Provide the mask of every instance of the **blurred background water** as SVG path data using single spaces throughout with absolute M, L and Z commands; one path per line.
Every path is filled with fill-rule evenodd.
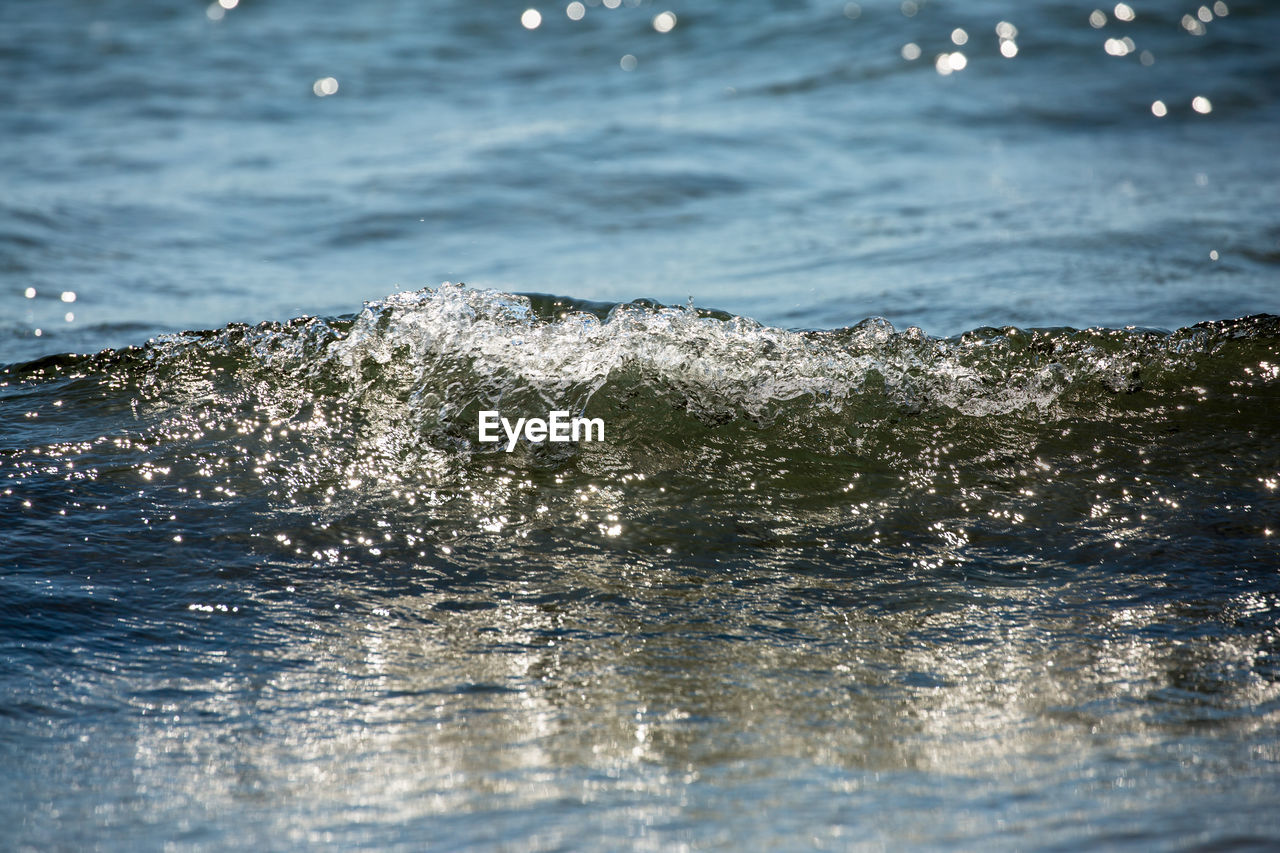
M 402 849 L 1155 847 L 1265 849 L 1280 841 L 1280 499 L 1280 329 L 1274 316 L 1210 323 L 1280 310 L 1280 6 L 1258 0 L 1123 3 L 767 0 L 534 2 L 21 0 L 0 4 L 0 827 L 0 847 L 20 849 L 353 846 Z M 558 405 L 606 418 L 610 442 L 563 451 L 523 445 L 510 456 L 471 445 L 478 408 L 530 417 Z
M 1276 309 L 1280 232 L 1276 212 L 1280 16 L 1273 4 L 1148 2 L 1119 13 L 1087 4 L 754 2 L 541 7 L 536 29 L 521 25 L 525 5 L 490 2 L 244 2 L 229 8 L 175 2 L 7 3 L 0 12 L 0 62 L 6 79 L 0 113 L 6 191 L 0 203 L 1 359 L 138 342 L 157 331 L 356 311 L 363 300 L 452 280 L 513 291 L 707 305 L 788 327 L 838 327 L 875 315 L 945 336 L 983 325 L 1176 326 Z M 962 71 L 939 73 L 941 54 L 964 56 Z M 669 32 L 654 26 L 663 11 L 673 13 Z

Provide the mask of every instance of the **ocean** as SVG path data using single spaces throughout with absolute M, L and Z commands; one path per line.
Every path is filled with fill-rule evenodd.
M 597 0 L 565 3 L 56 0 L 0 8 L 0 849 L 779 850 L 804 849 L 1273 849 L 1280 841 L 1280 99 L 1280 6 L 1263 2 L 1172 3 Z M 485 413 L 528 422 L 556 412 L 600 422 L 601 439 L 480 441 Z

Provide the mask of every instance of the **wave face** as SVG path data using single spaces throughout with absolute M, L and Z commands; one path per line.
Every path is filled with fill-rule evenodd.
M 324 515 L 385 501 L 403 520 L 449 528 L 414 536 L 416 544 L 520 537 L 537 530 L 578 539 L 659 528 L 690 545 L 748 521 L 762 528 L 798 525 L 803 535 L 862 551 L 872 530 L 888 521 L 900 534 L 899 546 L 965 564 L 970 525 L 1000 539 L 1060 537 L 1058 556 L 1085 546 L 1116 549 L 1121 560 L 1217 513 L 1262 554 L 1272 552 L 1263 531 L 1275 513 L 1274 413 L 1280 396 L 1280 318 L 1259 316 L 1176 331 L 984 328 L 944 340 L 874 319 L 836 331 L 788 332 L 717 312 L 639 303 L 602 305 L 546 296 L 519 296 L 449 285 L 368 304 L 355 318 L 300 320 L 164 337 L 140 348 L 43 360 L 6 370 L 5 466 L 11 480 L 48 482 L 51 459 L 66 467 L 67 483 L 132 478 L 154 496 L 181 487 L 254 512 L 303 507 Z M 479 411 L 496 410 L 511 420 L 562 410 L 604 420 L 607 441 L 574 445 L 520 442 L 513 453 L 476 441 Z M 603 490 L 581 513 L 581 489 Z M 483 506 L 459 494 L 484 493 Z M 678 510 L 698 504 L 696 519 Z
M 179 334 L 129 349 L 10 365 L 0 376 L 0 499 L 9 572 L 0 579 L 6 745 L 0 753 L 50 791 L 62 784 L 28 756 L 58 754 L 57 766 L 129 766 L 109 794 L 124 803 L 142 789 L 161 791 L 102 832 L 122 842 L 179 809 L 228 809 L 263 793 L 348 843 L 385 842 L 423 832 L 464 845 L 492 831 L 446 815 L 491 813 L 494 779 L 511 780 L 498 835 L 515 840 L 532 825 L 567 846 L 591 846 L 605 826 L 569 807 L 586 790 L 645 799 L 636 819 L 661 827 L 694 805 L 714 811 L 764 783 L 775 807 L 752 832 L 781 842 L 814 825 L 849 829 L 848 804 L 902 820 L 881 830 L 886 841 L 910 839 L 934 807 L 911 798 L 916 772 L 963 807 L 998 816 L 1016 801 L 1040 837 L 1068 844 L 1130 837 L 1133 808 L 1153 816 L 1140 833 L 1152 844 L 1177 840 L 1188 797 L 1219 797 L 1226 815 L 1249 814 L 1261 840 L 1274 829 L 1274 777 L 1252 763 L 1280 706 L 1279 605 L 1280 317 L 1257 316 L 1174 331 L 985 328 L 944 340 L 875 320 L 835 331 L 786 331 L 710 310 L 513 295 L 448 285 L 368 304 L 358 315 Z M 490 408 L 511 419 L 567 410 L 605 421 L 604 442 L 518 445 L 511 453 L 476 441 L 478 413 Z M 248 816 L 225 838 L 246 843 L 289 830 L 278 808 Z M 382 797 L 384 785 L 405 793 L 393 815 L 330 822 L 331 813 Z M 1117 750 L 1154 774 L 1135 792 L 1110 785 Z M 1199 776 L 1165 774 L 1195 728 Z M 1002 838 L 996 817 L 964 828 L 966 843 Z M 95 798 L 58 800 L 91 824 Z M 1065 807 L 1094 814 L 1087 827 L 1053 820 Z M 687 837 L 659 828 L 655 845 Z

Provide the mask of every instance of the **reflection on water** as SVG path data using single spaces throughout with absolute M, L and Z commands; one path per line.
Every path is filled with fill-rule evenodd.
M 762 842 L 804 837 L 839 847 L 854 840 L 972 844 L 999 841 L 1007 831 L 1034 827 L 1039 840 L 1151 843 L 1183 836 L 1187 799 L 1230 800 L 1233 814 L 1250 813 L 1256 833 L 1274 829 L 1270 794 L 1280 753 L 1272 737 L 1280 695 L 1265 635 L 1244 626 L 1250 618 L 1274 619 L 1277 596 L 1241 593 L 1201 613 L 1192 601 L 1164 599 L 1160 577 L 1132 578 L 1129 605 L 1098 608 L 1099 596 L 1118 597 L 1121 584 L 1092 576 L 1040 574 L 1036 582 L 929 583 L 918 593 L 894 593 L 925 577 L 847 574 L 839 583 L 795 576 L 768 564 L 695 569 L 677 561 L 602 555 L 567 559 L 559 568 L 494 588 L 423 576 L 398 595 L 377 579 L 303 584 L 251 618 L 217 611 L 186 622 L 204 651 L 174 649 L 167 666 L 122 672 L 100 654 L 80 690 L 131 696 L 127 707 L 102 711 L 106 721 L 73 720 L 52 738 L 84 768 L 97 763 L 128 769 L 103 790 L 84 791 L 57 806 L 89 812 L 109 800 L 119 841 L 157 817 L 183 811 L 196 827 L 225 813 L 241 814 L 229 837 L 355 843 L 417 837 L 444 846 L 481 840 L 520 846 L 578 846 L 609 838 L 654 848 L 742 837 L 744 821 Z M 1216 818 L 1200 814 L 1198 826 L 1211 831 Z M 851 608 L 856 596 L 881 604 Z

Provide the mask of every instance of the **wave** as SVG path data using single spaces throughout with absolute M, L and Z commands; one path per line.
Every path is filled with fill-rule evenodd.
M 369 303 L 358 315 L 182 333 L 123 350 L 59 356 L 5 368 L 0 391 L 0 465 L 11 483 L 93 492 L 138 488 L 146 501 L 209 516 L 226 529 L 287 530 L 282 541 L 298 540 L 287 513 L 359 514 L 359 530 L 413 523 L 417 545 L 458 535 L 502 536 L 534 525 L 559 537 L 633 534 L 638 542 L 668 541 L 693 512 L 704 541 L 779 541 L 780 529 L 808 540 L 878 542 L 885 530 L 926 531 L 950 554 L 957 529 L 996 524 L 989 536 L 1023 536 L 1032 518 L 1040 535 L 1059 537 L 1058 554 L 1127 537 L 1168 538 L 1179 530 L 1256 540 L 1276 506 L 1275 413 L 1280 403 L 1280 316 L 1260 315 L 1177 330 L 985 328 L 943 339 L 873 318 L 848 329 L 787 331 L 712 310 L 639 302 L 611 305 L 543 295 L 515 295 L 448 284 Z M 513 452 L 476 441 L 479 411 L 497 410 L 511 420 L 562 410 L 604 420 L 606 441 L 577 444 L 520 443 Z M 310 531 L 314 554 L 338 534 Z
M 712 310 L 637 302 L 613 305 L 542 295 L 516 295 L 446 283 L 437 289 L 397 294 L 369 304 L 355 317 L 313 318 L 164 336 L 143 346 L 89 356 L 55 356 L 5 369 L 11 384 L 87 382 L 117 389 L 155 417 L 196 406 L 211 414 L 251 411 L 275 421 L 291 420 L 318 404 L 342 409 L 346 421 L 410 427 L 415 439 L 456 452 L 488 451 L 472 442 L 480 409 L 495 409 L 512 418 L 545 415 L 552 408 L 603 417 L 619 443 L 666 430 L 673 424 L 715 426 L 737 421 L 790 438 L 807 429 L 835 425 L 855 430 L 906 417 L 1002 419 L 1040 424 L 1069 417 L 1104 419 L 1139 407 L 1205 398 L 1208 386 L 1233 395 L 1276 388 L 1280 317 L 1261 315 L 1166 332 L 1158 330 L 983 328 L 942 340 L 874 318 L 847 329 L 792 332 Z

